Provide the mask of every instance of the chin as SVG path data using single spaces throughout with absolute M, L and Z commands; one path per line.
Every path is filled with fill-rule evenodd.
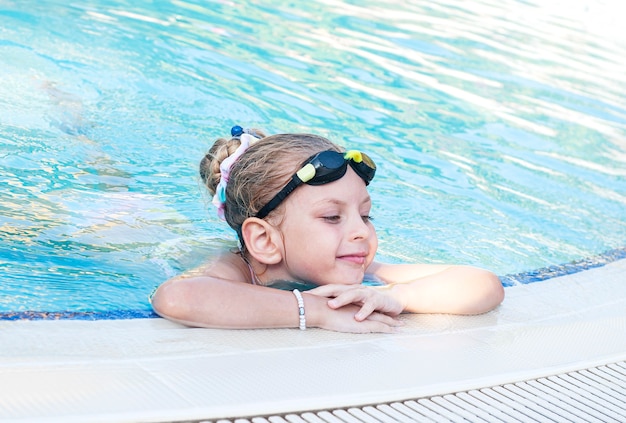
M 317 273 L 314 283 L 320 286 L 325 285 L 329 285 L 333 284 L 340 285 L 359 285 L 363 282 L 365 275 L 365 271 L 355 271 L 355 269 L 351 269 L 346 271 L 348 269 L 340 269 L 343 271 L 338 271 L 326 273 Z
M 326 280 L 316 284 L 320 285 L 319 286 L 336 284 L 337 285 L 359 285 L 362 283 L 362 279 L 354 281 L 352 279 L 344 278 L 338 278 L 340 279 L 330 281 Z
M 360 275 L 359 277 L 355 278 L 348 278 L 350 277 L 343 278 L 340 284 L 345 285 L 360 285 L 363 281 L 364 275 Z

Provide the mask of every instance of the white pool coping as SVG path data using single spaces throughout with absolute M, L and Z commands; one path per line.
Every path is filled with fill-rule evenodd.
M 505 301 L 497 310 L 480 316 L 465 317 L 442 315 L 404 315 L 406 325 L 400 334 L 351 335 L 320 330 L 222 330 L 186 328 L 161 319 L 82 321 L 0 321 L 0 422 L 164 422 L 243 417 L 357 406 L 444 394 L 537 378 L 626 360 L 626 262 L 625 258 L 601 267 L 537 283 L 507 288 Z

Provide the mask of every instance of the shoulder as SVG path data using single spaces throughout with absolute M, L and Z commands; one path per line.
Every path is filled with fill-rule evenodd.
M 229 251 L 225 251 L 208 259 L 206 262 L 195 268 L 187 270 L 181 274 L 171 279 L 180 280 L 199 277 L 211 277 L 219 279 L 242 282 L 249 282 L 250 277 L 250 273 L 245 263 L 237 252 Z

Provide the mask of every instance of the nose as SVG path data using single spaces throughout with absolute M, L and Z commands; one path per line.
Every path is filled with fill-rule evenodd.
M 350 218 L 349 232 L 351 240 L 357 240 L 366 239 L 370 237 L 373 230 L 372 226 L 358 213 Z

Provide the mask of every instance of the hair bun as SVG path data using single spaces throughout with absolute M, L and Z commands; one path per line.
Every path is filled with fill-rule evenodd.
M 241 143 L 240 136 L 246 133 L 258 139 L 265 138 L 266 135 L 260 130 L 255 128 L 244 128 L 239 125 L 236 125 L 231 128 L 231 134 L 232 138 L 228 139 L 224 138 L 220 138 L 216 140 L 211 148 L 201 160 L 199 166 L 199 171 L 201 179 L 209 191 L 211 195 L 215 194 L 217 186 L 221 177 L 220 164 L 237 150 Z
M 201 160 L 199 166 L 199 173 L 201 178 L 211 195 L 215 194 L 217 186 L 219 183 L 221 177 L 220 164 L 228 157 L 236 151 L 240 144 L 240 140 L 236 138 L 227 139 L 223 138 L 219 138 Z

